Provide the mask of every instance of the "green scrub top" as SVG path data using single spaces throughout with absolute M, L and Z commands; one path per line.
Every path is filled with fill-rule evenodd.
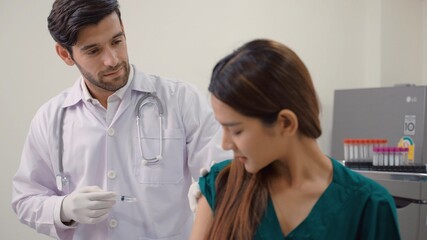
M 264 239 L 284 239 L 288 240 L 301 239 L 338 239 L 349 240 L 353 239 L 372 240 L 386 240 L 400 239 L 396 209 L 394 200 L 386 189 L 374 181 L 359 174 L 349 169 L 333 159 L 331 159 L 333 167 L 333 180 L 325 191 L 318 200 L 305 220 L 301 223 L 286 236 L 283 235 L 271 198 L 269 198 L 267 208 L 253 239 L 259 240 Z M 214 209 L 216 193 L 215 184 L 215 180 L 219 172 L 232 162 L 228 160 L 213 165 L 208 175 L 200 178 L 199 183 L 202 193 L 207 200 L 211 208 Z

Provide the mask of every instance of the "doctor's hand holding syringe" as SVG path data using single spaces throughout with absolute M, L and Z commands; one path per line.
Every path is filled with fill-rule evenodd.
M 137 202 L 138 200 L 134 197 L 119 195 L 115 192 L 103 190 L 97 186 L 86 186 L 81 188 L 80 188 L 68 195 L 64 198 L 61 207 L 60 217 L 62 222 L 67 225 L 71 225 L 75 223 L 90 224 L 94 224 L 102 221 L 107 218 L 109 213 L 116 202 L 116 201 L 125 202 Z

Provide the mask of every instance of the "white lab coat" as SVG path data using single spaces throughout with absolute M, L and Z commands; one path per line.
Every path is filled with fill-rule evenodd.
M 42 233 L 61 239 L 158 239 L 167 240 L 188 239 L 192 224 L 192 217 L 187 198 L 187 192 L 193 178 L 198 180 L 200 167 L 208 168 L 211 161 L 220 161 L 231 158 L 231 153 L 222 151 L 220 147 L 220 126 L 214 119 L 212 111 L 205 98 L 200 96 L 193 87 L 184 82 L 168 80 L 138 72 L 135 68 L 134 77 L 125 94 L 110 125 L 91 104 L 84 100 L 79 80 L 70 89 L 66 90 L 43 105 L 36 114 L 32 122 L 23 150 L 21 163 L 13 181 L 12 207 L 21 221 Z M 135 203 L 117 202 L 107 220 L 93 225 L 78 224 L 70 227 L 60 223 L 60 206 L 64 196 L 77 188 L 90 185 L 97 185 L 106 190 L 138 198 L 139 202 Z M 136 101 L 147 92 L 155 93 L 162 102 L 165 113 L 163 124 L 163 159 L 156 165 L 142 165 L 138 145 L 135 110 Z M 143 110 L 143 123 L 144 131 L 142 142 L 145 156 L 152 157 L 158 154 L 159 135 L 157 111 L 153 105 L 147 105 Z M 61 192 L 56 187 L 55 176 L 58 172 L 58 122 L 60 108 L 66 108 L 63 129 L 63 139 L 64 143 L 63 160 L 64 170 L 70 180 L 69 188 Z

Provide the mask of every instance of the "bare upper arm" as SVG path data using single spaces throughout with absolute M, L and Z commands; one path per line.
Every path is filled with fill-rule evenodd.
M 211 208 L 205 197 L 202 195 L 200 199 L 198 200 L 198 204 L 194 223 L 193 224 L 192 232 L 191 233 L 190 240 L 196 240 L 205 239 L 206 236 L 211 227 L 213 220 L 213 213 Z

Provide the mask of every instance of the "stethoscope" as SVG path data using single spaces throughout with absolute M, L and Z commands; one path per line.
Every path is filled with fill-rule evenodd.
M 162 159 L 163 149 L 162 147 L 163 143 L 162 141 L 163 137 L 163 131 L 162 120 L 164 112 L 163 111 L 163 106 L 160 100 L 156 95 L 149 93 L 140 98 L 136 105 L 135 113 L 136 115 L 136 122 L 138 137 L 139 147 L 141 158 L 142 163 L 145 165 L 151 164 L 155 164 L 156 163 Z M 152 104 L 154 103 L 150 101 L 146 101 L 146 100 L 151 98 L 155 102 L 154 106 L 155 105 L 158 111 L 159 127 L 159 154 L 154 157 L 150 158 L 145 157 L 143 151 L 142 146 L 142 142 L 141 138 L 142 136 L 141 127 L 142 123 L 140 123 L 141 115 L 141 111 L 144 106 L 148 104 Z
M 163 106 L 159 98 L 155 95 L 151 93 L 147 93 L 137 101 L 136 108 L 135 107 L 136 123 L 138 136 L 139 150 L 141 157 L 141 163 L 144 165 L 157 164 L 163 157 L 163 117 L 164 113 Z M 142 126 L 142 122 L 139 120 L 143 117 L 142 110 L 144 106 L 149 104 L 154 104 L 158 110 L 159 128 L 159 150 L 158 154 L 154 157 L 150 158 L 145 157 L 143 150 L 142 143 L 142 132 L 141 130 Z M 59 120 L 58 143 L 58 173 L 56 176 L 56 184 L 59 191 L 68 191 L 67 187 L 68 187 L 70 179 L 68 175 L 64 172 L 63 163 L 63 146 L 64 148 L 63 139 L 63 126 L 65 111 L 65 107 L 60 110 Z M 151 99 L 155 101 L 147 101 Z

